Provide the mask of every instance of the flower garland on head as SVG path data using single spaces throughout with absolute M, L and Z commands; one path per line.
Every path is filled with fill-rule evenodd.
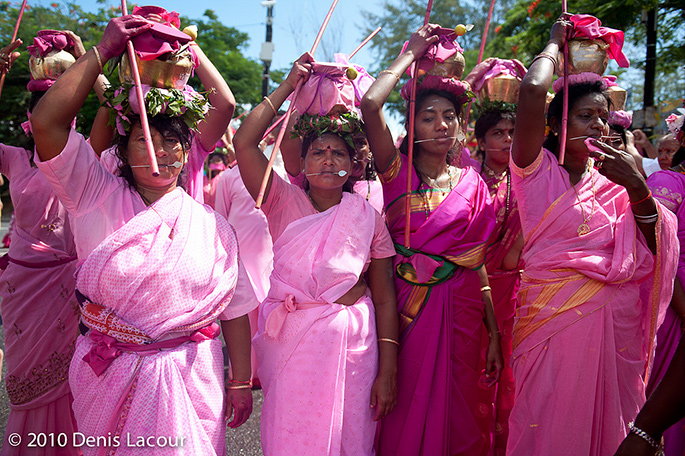
M 502 112 L 511 112 L 515 113 L 517 109 L 517 104 L 496 100 L 492 101 L 488 98 L 484 98 L 474 103 L 473 108 L 473 112 L 476 119 L 489 112 L 497 111 Z
M 291 138 L 303 138 L 314 135 L 318 137 L 326 133 L 332 133 L 341 137 L 348 145 L 354 149 L 354 136 L 363 132 L 362 130 L 360 117 L 353 112 L 344 113 L 320 116 L 316 115 L 304 114 L 300 116 L 293 128 Z
M 191 130 L 197 130 L 197 125 L 205 116 L 211 107 L 206 96 L 197 92 L 191 86 L 186 86 L 182 89 L 168 89 L 151 87 L 143 83 L 142 87 L 145 100 L 146 111 L 149 117 L 160 115 L 168 117 L 177 117 L 184 121 Z M 104 92 L 105 100 L 102 106 L 107 106 L 110 111 L 109 125 L 116 128 L 118 133 L 123 136 L 129 133 L 131 129 L 131 115 L 139 115 L 140 111 L 138 100 L 134 85 L 127 83 L 119 85 L 112 85 Z

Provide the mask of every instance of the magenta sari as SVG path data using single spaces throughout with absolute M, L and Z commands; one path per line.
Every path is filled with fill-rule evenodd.
M 685 205 L 682 200 L 685 196 L 685 175 L 671 171 L 661 171 L 651 175 L 647 182 L 655 198 L 676 215 L 678 222 L 678 237 L 680 248 L 677 277 L 681 284 L 685 284 Z M 681 320 L 674 309 L 669 306 L 664 321 L 657 334 L 657 346 L 654 358 L 654 365 L 647 389 L 647 396 L 652 393 L 665 374 L 671 362 L 682 335 Z M 669 428 L 663 435 L 664 439 L 664 449 L 666 456 L 683 456 L 685 452 L 685 418 Z
M 626 435 L 628 422 L 634 419 L 645 400 L 645 381 L 654 347 L 654 337 L 671 296 L 676 263 L 673 247 L 675 243 L 675 216 L 658 204 L 659 219 L 656 225 L 657 255 L 652 254 L 632 215 L 627 192 L 590 167 L 577 185 L 571 187 L 568 174 L 549 151 L 543 149 L 536 160 L 525 170 L 511 164 L 514 190 L 518 198 L 525 243 L 523 254 L 525 267 L 519 292 L 520 303 L 514 327 L 513 369 L 516 381 L 516 397 L 511 416 L 507 455 L 581 455 L 597 456 L 613 454 Z
M 74 455 L 80 453 L 70 445 L 66 448 L 29 448 L 30 438 L 29 433 L 64 433 L 70 437 L 77 430 L 71 406 L 73 400 L 68 380 L 69 365 L 73 354 L 78 322 L 78 305 L 74 297 L 76 253 L 68 215 L 44 176 L 30 162 L 31 151 L 0 144 L 0 172 L 9 178 L 16 223 L 5 267 L 0 284 L 5 343 L 5 360 L 8 372 L 5 380 L 10 409 L 1 455 Z M 22 445 L 14 448 L 6 439 L 12 432 L 22 436 Z
M 501 347 L 504 365 L 499 382 L 491 387 L 479 382 L 478 422 L 482 434 L 486 436 L 486 445 L 481 454 L 505 454 L 508 435 L 508 420 L 514 401 L 515 385 L 511 362 L 513 335 L 513 325 L 520 279 L 520 271 L 523 267 L 523 261 L 519 258 L 515 269 L 506 270 L 502 268 L 504 260 L 521 235 L 521 222 L 516 198 L 511 188 L 510 170 L 508 168 L 502 179 L 495 176 L 486 177 L 481 173 L 490 192 L 496 216 L 496 225 L 487 250 L 485 263 L 488 275 L 496 318 L 501 335 Z M 482 351 L 479 371 L 486 368 L 485 349 L 490 341 L 487 331 L 483 326 L 481 341 Z
M 399 153 L 382 176 L 387 220 L 399 254 L 395 258 L 396 275 L 395 280 L 401 327 L 400 348 L 398 363 L 398 402 L 396 408 L 382 421 L 378 447 L 380 455 L 429 456 L 451 454 L 479 454 L 485 442 L 476 422 L 481 329 L 483 325 L 484 309 L 476 270 L 483 264 L 487 240 L 491 235 L 495 222 L 488 191 L 482 180 L 471 167 L 461 168 L 451 190 L 427 189 L 420 181 L 413 167 L 407 165 L 406 157 Z M 404 245 L 406 177 L 409 170 L 413 173 L 412 181 L 418 190 L 411 193 L 411 249 L 405 249 Z

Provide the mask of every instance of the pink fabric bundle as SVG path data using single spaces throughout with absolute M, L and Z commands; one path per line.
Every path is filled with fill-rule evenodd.
M 526 68 L 518 60 L 502 59 L 496 58 L 491 61 L 489 70 L 478 80 L 474 84 L 472 88 L 474 92 L 478 92 L 488 80 L 500 75 L 507 75 L 512 76 L 520 80 L 524 77 L 527 72 Z
M 610 114 L 608 123 L 611 125 L 618 125 L 624 128 L 624 129 L 628 129 L 632 123 L 633 118 L 632 113 L 624 111 L 611 111 Z
M 135 6 L 132 11 L 132 15 L 139 15 L 149 19 L 149 15 L 156 15 L 164 21 L 165 25 L 180 29 L 180 22 L 179 15 L 176 11 L 168 12 L 164 8 L 157 6 L 150 5 L 141 7 Z
M 433 67 L 436 61 L 443 62 L 457 52 L 463 53 L 463 50 L 456 40 L 457 36 L 454 30 L 447 28 L 441 27 L 435 30 L 435 34 L 439 37 L 438 41 L 430 46 L 419 61 L 419 70 L 428 71 Z M 414 73 L 414 63 L 407 70 L 407 74 L 411 77 Z M 403 47 L 401 53 L 404 53 L 408 44 L 408 40 Z
M 28 46 L 27 49 L 30 55 L 36 58 L 40 57 L 44 57 L 53 50 L 61 50 L 75 46 L 70 37 L 61 31 L 53 30 L 39 30 L 37 35 L 33 40 L 33 44 Z
M 601 76 L 595 73 L 591 72 L 584 72 L 579 74 L 572 74 L 568 76 L 569 80 L 569 85 L 585 83 L 590 83 L 599 81 L 602 82 L 603 86 L 602 90 L 606 90 L 607 86 L 607 80 Z M 553 92 L 557 93 L 564 88 L 564 77 L 560 77 L 553 82 Z
M 601 21 L 593 16 L 584 14 L 577 14 L 570 17 L 574 25 L 574 38 L 600 39 L 609 45 L 608 55 L 615 60 L 621 67 L 625 68 L 629 67 L 630 63 L 627 57 L 623 54 L 622 49 L 624 41 L 624 32 L 619 30 L 601 26 Z
M 337 112 L 355 112 L 355 89 L 351 81 L 346 75 L 348 65 L 333 63 L 320 63 L 314 62 L 312 66 L 312 73 L 307 81 L 303 86 L 295 102 L 294 109 L 301 115 L 307 113 L 313 115 L 327 115 L 335 108 Z
M 359 106 L 361 100 L 366 92 L 375 81 L 375 78 L 370 75 L 364 67 L 349 62 L 349 58 L 346 54 L 336 53 L 334 57 L 336 63 L 342 64 L 348 67 L 353 67 L 357 72 L 357 77 L 352 82 L 355 92 L 355 106 Z
M 455 95 L 459 103 L 467 103 L 471 98 L 469 91 L 469 86 L 465 83 L 455 78 L 447 78 L 440 76 L 427 74 L 424 78 L 419 79 L 417 90 L 420 91 L 432 89 L 446 91 Z M 406 100 L 410 100 L 413 81 L 413 77 L 401 88 L 401 96 Z

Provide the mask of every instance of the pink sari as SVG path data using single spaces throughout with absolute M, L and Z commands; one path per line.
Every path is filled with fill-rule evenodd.
M 261 421 L 262 448 L 266 456 L 281 455 L 374 455 L 373 440 L 376 428 L 373 419 L 375 410 L 369 407 L 371 388 L 377 373 L 378 354 L 374 307 L 369 292 L 353 305 L 347 306 L 335 302 L 355 285 L 371 258 L 386 258 L 394 254 L 389 236 L 383 225 L 377 212 L 360 196 L 344 192 L 341 203 L 321 213 L 315 211 L 302 190 L 286 183 L 274 175 L 274 182 L 264 208 L 274 240 L 274 267 L 269 294 L 260 307 L 258 332 L 253 340 L 258 359 L 259 375 L 264 391 Z M 278 202 L 274 201 L 276 194 L 283 196 Z M 286 219 L 280 218 L 287 211 Z
M 88 257 L 79 271 L 77 288 L 90 301 L 106 308 L 108 312 L 92 313 L 85 307 L 83 320 L 91 328 L 111 335 L 124 343 L 133 341 L 131 334 L 156 341 L 187 335 L 212 323 L 224 310 L 230 301 L 237 278 L 237 244 L 233 232 L 225 220 L 210 213 L 178 188 L 135 216 L 101 243 Z M 70 372 L 70 381 L 75 398 L 74 410 L 81 432 L 88 436 L 110 436 L 119 438 L 121 445 L 112 444 L 90 450 L 85 454 L 176 454 L 175 445 L 182 443 L 187 454 L 222 455 L 225 451 L 223 368 L 220 340 L 216 339 L 184 343 L 178 347 L 145 356 L 125 350 L 100 376 L 83 360 L 96 346 L 92 338 L 81 336 L 78 340 Z M 143 449 L 127 446 L 139 437 L 167 436 L 171 443 L 164 447 Z M 105 319 L 110 310 L 113 317 Z
M 390 166 L 381 176 L 386 204 L 386 217 L 399 254 L 395 258 L 396 275 L 395 281 L 401 326 L 400 350 L 398 361 L 398 404 L 382 422 L 378 448 L 381 455 L 428 456 L 450 454 L 479 454 L 485 442 L 476 422 L 481 329 L 483 325 L 484 309 L 476 270 L 483 264 L 487 240 L 491 235 L 495 222 L 488 191 L 482 180 L 471 167 L 462 168 L 458 180 L 450 192 L 427 189 L 420 182 L 413 167 L 407 167 L 406 157 L 398 153 Z M 411 194 L 411 250 L 403 248 L 406 177 L 409 168 L 413 174 L 413 181 L 418 189 Z
M 676 215 L 678 222 L 678 237 L 680 248 L 677 277 L 681 284 L 685 284 L 685 205 L 683 201 L 685 194 L 685 174 L 669 171 L 661 171 L 651 175 L 647 182 L 655 198 Z M 669 307 L 666 313 L 664 321 L 657 334 L 657 346 L 654 358 L 654 365 L 647 389 L 647 397 L 651 394 L 666 373 L 682 336 L 681 320 L 674 309 Z M 685 452 L 685 418 L 669 428 L 664 434 L 664 451 L 667 456 L 683 456 Z
M 627 192 L 591 168 L 575 187 L 571 187 L 567 173 L 549 151 L 542 150 L 535 162 L 525 169 L 519 169 L 512 163 L 513 184 L 519 203 L 525 242 L 523 257 L 525 264 L 519 295 L 521 306 L 518 311 L 514 329 L 513 367 L 516 381 L 516 399 L 510 417 L 510 432 L 506 454 L 603 455 L 612 454 L 626 435 L 628 422 L 634 419 L 645 399 L 645 376 L 650 364 L 656 331 L 671 296 L 676 263 L 672 248 L 675 244 L 675 220 L 672 214 L 659 205 L 659 220 L 657 224 L 657 256 L 652 255 L 632 215 Z M 583 222 L 590 228 L 586 234 L 578 235 Z
M 481 433 L 488 436 L 482 454 L 505 454 L 508 436 L 508 420 L 514 401 L 515 385 L 511 362 L 513 335 L 513 325 L 520 279 L 520 271 L 523 267 L 523 262 L 520 258 L 515 270 L 502 270 L 503 261 L 521 234 L 521 223 L 516 198 L 511 188 L 511 171 L 507 170 L 505 176 L 499 181 L 495 175 L 484 179 L 493 201 L 497 222 L 487 250 L 485 264 L 487 269 L 496 318 L 501 335 L 501 348 L 505 365 L 498 383 L 492 387 L 479 382 L 479 393 L 478 420 Z M 488 331 L 483 327 L 480 345 L 485 349 L 489 343 Z M 479 370 L 484 370 L 486 366 L 485 350 L 482 351 Z
M 43 175 L 30 162 L 31 151 L 0 144 L 0 172 L 9 178 L 16 223 L 8 255 L 3 258 L 8 260 L 0 282 L 5 343 L 5 360 L 8 372 L 5 381 L 10 408 L 5 437 L 15 433 L 22 436 L 22 446 L 14 447 L 5 439 L 0 455 L 74 455 L 80 453 L 70 445 L 66 448 L 29 448 L 30 438 L 29 433 L 64 433 L 70 437 L 77 429 L 71 407 L 73 399 L 68 382 L 69 364 L 73 355 L 78 323 L 78 305 L 74 297 L 76 254 L 68 214 Z

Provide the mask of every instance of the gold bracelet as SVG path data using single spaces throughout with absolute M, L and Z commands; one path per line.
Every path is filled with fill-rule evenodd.
M 384 70 L 382 70 L 378 75 L 379 78 L 382 74 L 389 74 L 393 75 L 396 79 L 396 83 L 400 81 L 400 75 L 393 71 L 388 69 Z
M 552 62 L 554 69 L 555 73 L 557 69 L 557 58 L 554 56 L 548 53 L 543 52 L 539 54 L 532 60 L 531 65 L 536 61 L 542 58 L 548 59 Z
M 103 72 L 103 65 L 100 53 L 96 45 L 91 48 L 93 49 L 96 56 L 100 71 L 100 74 L 104 73 Z
M 227 388 L 227 389 L 232 390 L 247 389 L 251 389 L 252 387 L 252 385 L 241 385 L 233 386 L 229 385 Z
M 480 288 L 480 290 L 481 292 L 490 291 L 492 290 L 490 286 L 484 286 Z
M 388 342 L 394 344 L 399 347 L 399 342 L 393 339 L 387 338 L 378 338 L 377 341 L 380 342 Z
M 267 103 L 271 108 L 274 114 L 274 116 L 278 116 L 278 113 L 273 104 L 269 98 L 265 96 L 264 98 L 263 96 L 263 100 L 267 102 Z

